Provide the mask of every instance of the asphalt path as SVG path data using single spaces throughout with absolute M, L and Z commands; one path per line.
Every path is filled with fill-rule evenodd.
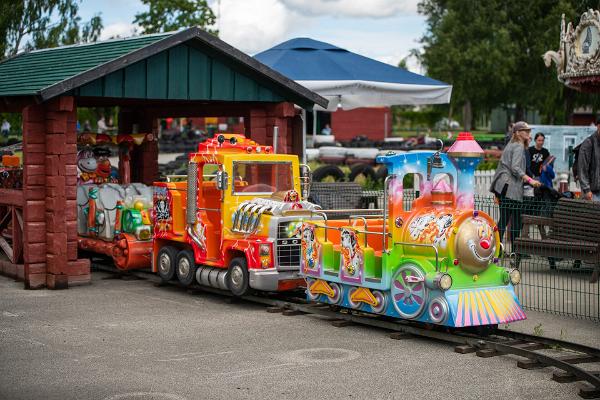
M 308 315 L 290 316 L 267 313 L 264 306 L 247 303 L 231 303 L 226 297 L 208 293 L 192 294 L 177 287 L 156 287 L 148 280 L 105 279 L 111 275 L 95 272 L 91 285 L 60 291 L 25 291 L 22 284 L 0 276 L 0 399 L 171 399 L 445 399 L 540 399 L 545 398 L 578 399 L 576 384 L 560 384 L 550 380 L 550 369 L 524 370 L 516 368 L 516 358 L 503 356 L 486 359 L 455 353 L 449 344 L 418 338 L 393 341 L 385 330 L 355 325 L 338 329 L 322 318 Z M 530 325 L 522 325 L 524 331 L 530 329 Z

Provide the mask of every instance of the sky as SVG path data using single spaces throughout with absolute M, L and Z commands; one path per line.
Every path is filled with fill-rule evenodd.
M 222 40 L 251 55 L 255 54 L 287 40 L 298 37 L 307 37 L 332 44 L 374 59 L 394 65 L 408 55 L 411 49 L 420 47 L 418 40 L 425 32 L 425 18 L 417 13 L 417 0 L 208 0 L 218 19 L 217 26 Z M 84 21 L 88 20 L 95 14 L 100 13 L 104 24 L 102 39 L 106 39 L 117 35 L 125 37 L 141 30 L 132 23 L 136 13 L 147 10 L 140 0 L 83 0 L 80 6 L 80 15 Z M 408 59 L 408 68 L 414 72 L 422 73 L 416 61 Z

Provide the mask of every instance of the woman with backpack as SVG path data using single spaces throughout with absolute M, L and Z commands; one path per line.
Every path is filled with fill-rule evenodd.
M 525 146 L 529 142 L 531 129 L 525 121 L 519 121 L 513 125 L 511 140 L 504 149 L 502 155 L 491 184 L 490 191 L 495 194 L 499 202 L 500 210 L 500 218 L 498 222 L 498 229 L 501 240 L 510 221 L 510 235 L 511 249 L 513 249 L 514 239 L 520 235 L 521 225 L 521 216 L 523 209 L 524 184 L 529 184 L 535 188 L 541 186 L 540 182 L 533 179 L 526 174 L 527 166 L 527 161 L 525 155 Z

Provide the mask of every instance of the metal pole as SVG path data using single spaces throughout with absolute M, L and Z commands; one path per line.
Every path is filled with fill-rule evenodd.
M 273 129 L 273 152 L 276 153 L 277 153 L 278 147 L 278 126 L 274 126 Z
M 384 139 L 387 138 L 388 123 L 387 118 L 387 112 L 385 112 L 384 115 Z
M 313 107 L 313 132 L 312 130 L 313 142 L 312 147 L 315 148 L 316 148 L 316 142 L 317 118 L 317 112 Z
M 306 115 L 306 109 L 302 109 L 302 115 L 301 113 L 302 121 L 302 142 L 303 146 L 302 151 L 302 163 L 305 164 L 307 163 L 307 157 L 306 153 L 307 141 L 306 143 L 307 136 Z

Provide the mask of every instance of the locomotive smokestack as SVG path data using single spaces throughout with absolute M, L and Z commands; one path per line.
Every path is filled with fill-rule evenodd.
M 472 209 L 474 206 L 474 176 L 475 170 L 480 161 L 484 153 L 481 147 L 475 140 L 470 132 L 460 132 L 454 144 L 449 148 L 447 153 L 451 158 L 452 162 L 458 170 L 458 183 L 457 208 L 467 208 Z

